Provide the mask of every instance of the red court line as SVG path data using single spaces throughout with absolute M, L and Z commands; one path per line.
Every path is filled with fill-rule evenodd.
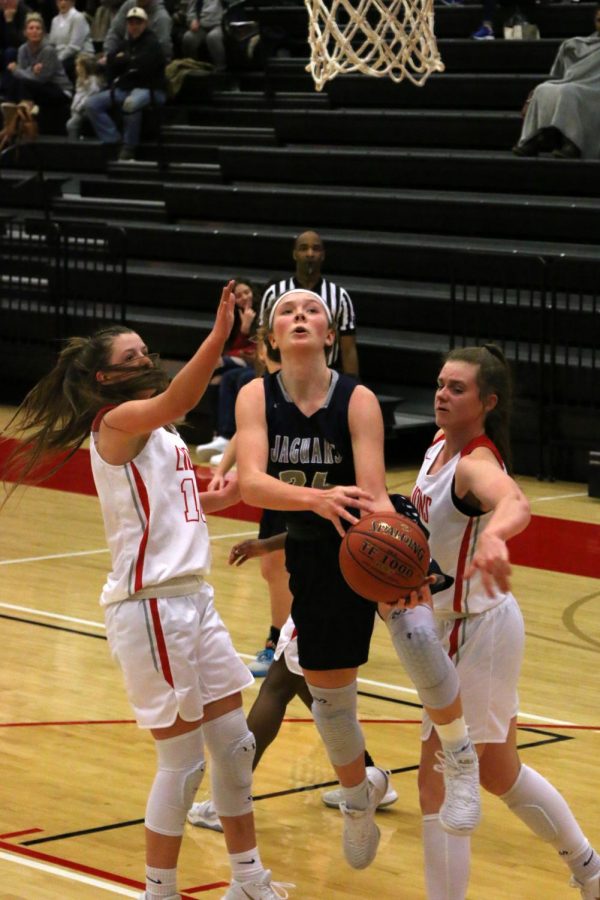
M 188 894 L 203 892 L 214 889 L 219 888 L 229 887 L 229 883 L 221 881 L 210 884 L 192 887 L 185 889 L 186 894 L 182 894 L 182 899 Z
M 32 828 L 28 829 L 15 832 L 2 834 L 0 836 L 0 840 L 3 839 L 18 837 L 23 836 L 30 834 L 37 833 L 42 833 L 44 829 L 38 828 Z
M 123 720 L 84 720 L 62 721 L 19 722 L 0 723 L 0 728 L 54 726 L 83 725 L 104 725 L 127 724 L 136 724 L 135 719 L 127 719 Z
M 136 724 L 135 719 L 125 720 L 98 720 L 30 722 L 0 723 L 0 728 L 81 725 L 103 725 Z M 581 730 L 600 731 L 600 726 L 553 723 L 536 723 L 518 722 L 516 727 L 541 728 L 554 728 L 572 730 Z M 363 724 L 400 724 L 421 725 L 421 719 L 377 718 L 364 718 L 360 717 L 359 721 Z M 285 717 L 282 722 L 297 724 L 314 724 L 313 718 Z M 0 835 L 0 839 L 11 835 Z
M 579 730 L 600 731 L 600 725 L 584 725 L 553 723 L 531 723 L 518 721 L 516 727 L 538 728 L 542 729 L 549 728 L 565 730 Z M 421 725 L 421 719 L 377 718 L 367 718 L 359 717 L 360 724 L 400 724 Z M 286 718 L 282 721 L 286 723 L 313 723 L 314 720 L 309 718 Z
M 40 486 L 51 489 L 95 496 L 96 491 L 92 475 L 88 449 L 79 449 L 64 467 L 44 481 Z M 240 502 L 222 511 L 211 514 L 245 521 L 258 522 L 263 511 Z M 205 467 L 194 467 L 199 488 L 201 492 L 205 490 L 212 476 L 210 470 Z M 18 442 L 13 438 L 0 439 L 0 466 Z M 13 481 L 10 471 L 4 476 L 7 481 Z M 25 479 L 25 484 L 34 484 L 34 478 Z M 54 460 L 58 460 L 61 456 L 56 456 Z
M 107 881 L 138 889 L 143 891 L 145 887 L 144 883 L 104 870 L 76 862 L 54 855 L 48 854 L 2 840 L 0 840 L 0 848 L 23 856 L 63 867 L 68 870 L 78 872 L 103 879 Z M 228 882 L 221 881 L 191 889 L 195 892 L 205 891 L 228 886 Z M 188 894 L 181 893 L 182 900 L 196 900 Z
M 596 578 L 600 578 L 600 525 L 545 516 L 533 516 L 527 529 L 509 542 L 511 561 L 515 564 L 565 573 Z
M 52 864 L 61 866 L 67 869 L 103 879 L 134 888 L 144 890 L 145 884 L 141 882 L 100 869 L 82 864 L 57 856 L 45 853 L 5 841 L 0 840 L 0 848 L 23 856 Z
M 535 728 L 544 729 L 573 730 L 579 730 L 600 731 L 600 726 L 588 725 L 568 725 L 557 723 L 534 723 L 518 722 L 517 727 Z

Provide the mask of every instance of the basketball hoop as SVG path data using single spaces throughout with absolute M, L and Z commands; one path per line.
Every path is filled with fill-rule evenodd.
M 307 69 L 312 75 L 317 91 L 321 91 L 325 83 L 340 74 L 360 73 L 376 77 L 388 77 L 397 83 L 407 78 L 415 85 L 422 86 L 433 71 L 442 72 L 445 68 L 439 54 L 434 33 L 433 0 L 354 0 L 354 4 L 349 0 L 304 0 L 309 14 L 309 42 L 311 50 L 311 60 Z

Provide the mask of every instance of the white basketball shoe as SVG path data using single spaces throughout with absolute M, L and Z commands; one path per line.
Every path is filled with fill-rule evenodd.
M 439 813 L 440 824 L 446 832 L 459 836 L 465 836 L 471 833 L 479 823 L 481 816 L 481 809 L 478 755 L 470 739 L 465 747 L 458 751 L 436 751 L 438 762 L 434 768 L 443 774 L 445 789 L 445 798 Z
M 289 883 L 280 883 L 272 881 L 272 874 L 270 870 L 266 870 L 263 874 L 258 882 L 242 882 L 232 881 L 228 891 L 221 900 L 286 900 L 290 896 L 285 888 L 294 888 L 296 885 Z
M 187 814 L 187 821 L 194 826 L 205 828 L 220 832 L 224 832 L 222 826 L 211 799 L 192 804 Z
M 348 808 L 345 802 L 341 800 L 340 807 L 344 820 L 343 848 L 345 857 L 350 866 L 356 869 L 366 868 L 375 858 L 380 838 L 380 832 L 374 821 L 375 810 L 388 790 L 389 782 L 388 775 L 384 770 L 374 767 L 369 767 L 368 782 L 368 807 L 364 810 L 359 810 Z

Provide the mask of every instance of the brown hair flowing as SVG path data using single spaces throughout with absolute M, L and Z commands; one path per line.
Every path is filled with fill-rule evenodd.
M 2 434 L 2 438 L 16 438 L 18 442 L 3 465 L 2 477 L 15 483 L 6 492 L 5 502 L 18 485 L 27 480 L 36 484 L 53 474 L 67 462 L 89 435 L 91 426 L 99 410 L 106 406 L 112 406 L 135 398 L 140 391 L 152 389 L 159 394 L 168 386 L 168 377 L 161 367 L 155 354 L 151 357 L 152 367 L 142 367 L 133 376 L 131 366 L 110 366 L 109 362 L 113 341 L 118 334 L 132 333 L 130 328 L 116 325 L 105 328 L 88 337 L 73 337 L 67 341 L 53 369 L 37 383 L 27 395 Z M 129 376 L 121 381 L 98 381 L 96 375 L 99 370 L 122 371 Z

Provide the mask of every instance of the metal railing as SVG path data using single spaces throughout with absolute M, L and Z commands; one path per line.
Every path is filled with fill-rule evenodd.
M 600 447 L 600 261 L 582 261 L 567 256 L 556 259 L 499 252 L 495 253 L 474 250 L 462 257 L 455 269 L 451 286 L 450 347 L 493 342 L 501 347 L 514 371 L 518 399 L 527 402 L 536 412 L 528 424 L 536 450 L 539 477 L 554 478 L 559 456 Z
M 41 219 L 22 220 L 9 218 L 0 221 L 0 334 L 4 341 L 25 344 L 47 344 L 74 334 L 88 334 L 107 322 L 124 322 L 126 317 L 127 281 L 127 244 L 125 228 L 86 222 L 51 222 Z

